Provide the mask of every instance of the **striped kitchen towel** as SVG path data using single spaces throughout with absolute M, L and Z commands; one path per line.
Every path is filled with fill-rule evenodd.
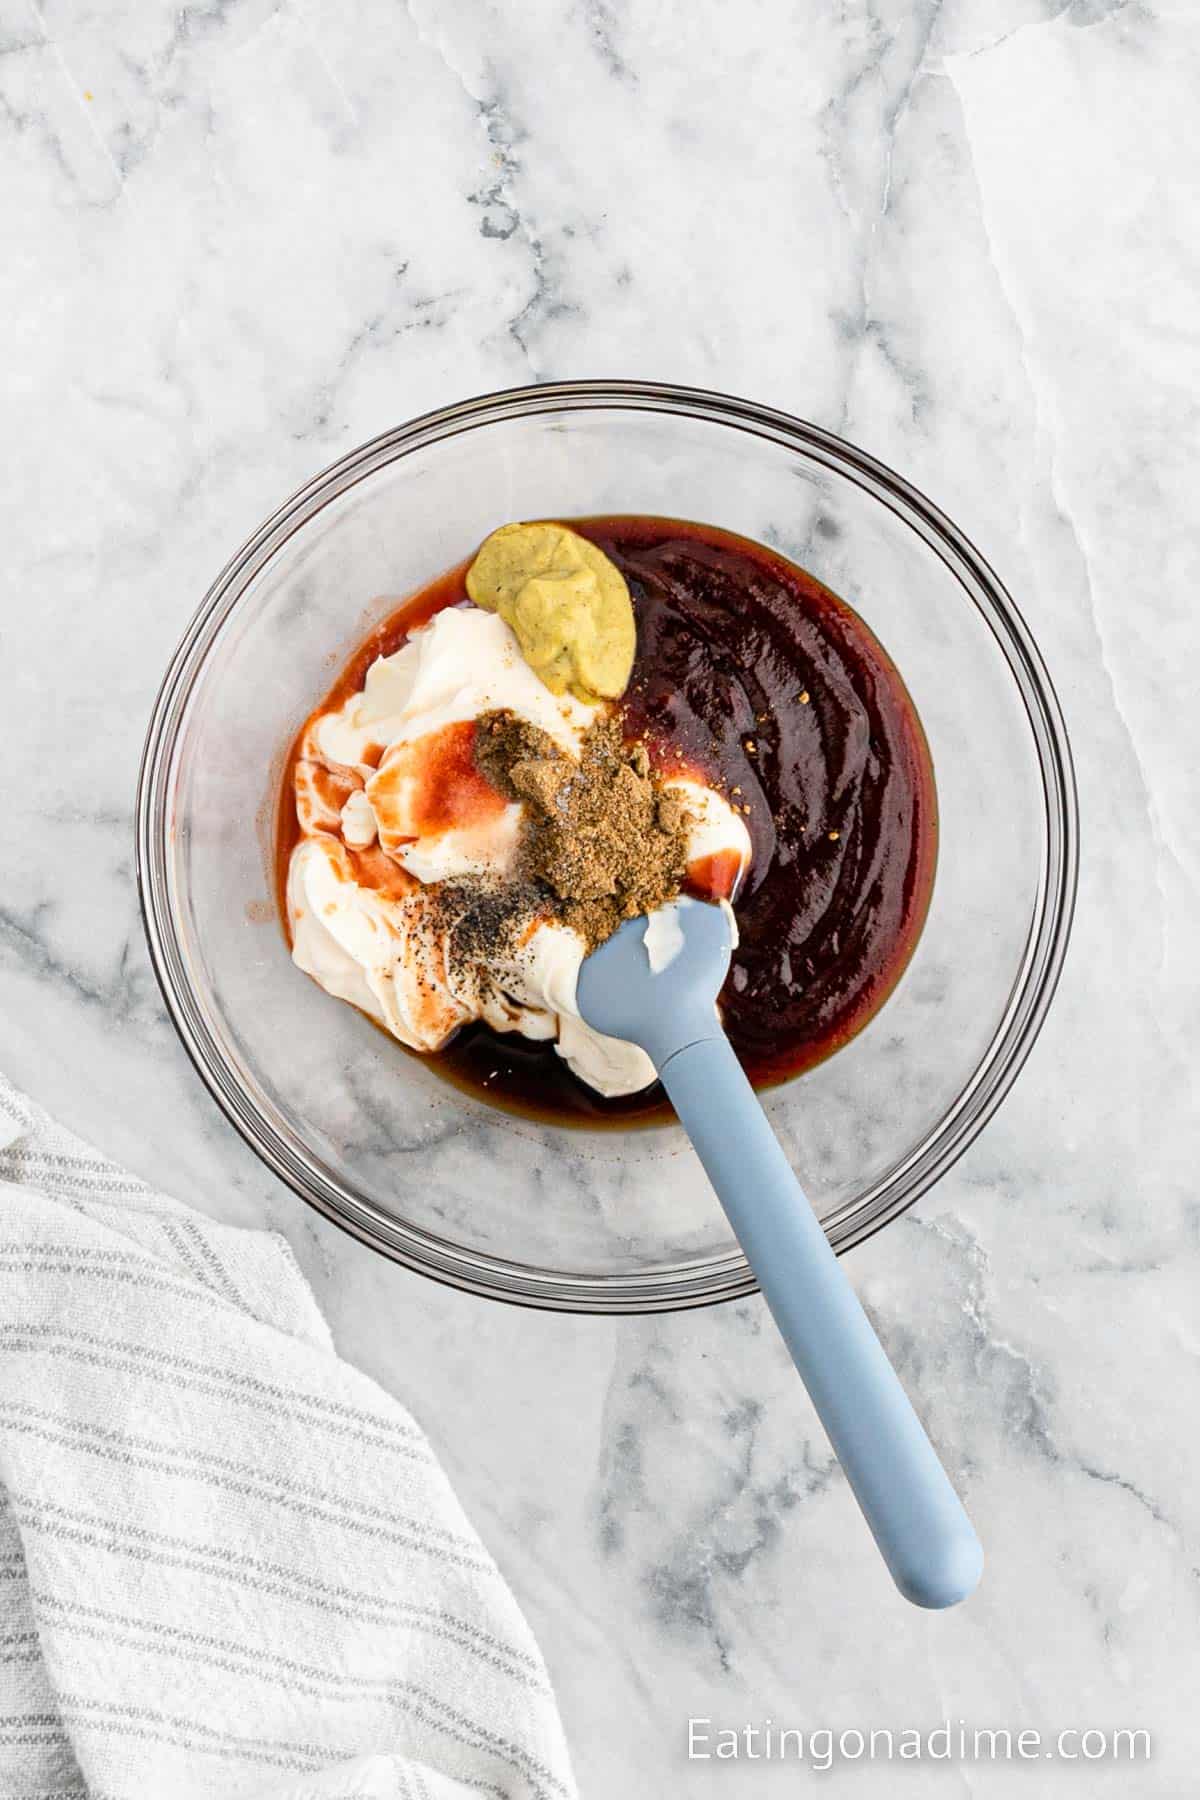
M 0 1797 L 11 1800 L 161 1800 L 245 1796 L 261 1800 L 449 1800 L 471 1795 L 567 1800 L 575 1793 L 556 1705 L 535 1643 L 503 1579 L 466 1520 L 424 1436 L 399 1403 L 335 1355 L 327 1328 L 283 1239 L 215 1224 L 131 1177 L 53 1123 L 0 1076 Z

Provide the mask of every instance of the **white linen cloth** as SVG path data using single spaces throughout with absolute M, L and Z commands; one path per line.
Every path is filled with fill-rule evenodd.
M 538 1650 L 506 1584 L 465 1518 L 423 1434 L 397 1402 L 335 1355 L 326 1325 L 283 1239 L 215 1224 L 145 1185 L 64 1132 L 0 1076 L 0 1796 L 8 1800 L 181 1800 L 218 1795 L 270 1800 L 456 1800 L 463 1795 L 570 1800 L 575 1792 L 556 1706 Z

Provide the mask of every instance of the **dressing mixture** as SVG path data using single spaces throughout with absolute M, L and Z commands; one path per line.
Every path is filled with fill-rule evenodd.
M 733 899 L 740 939 L 720 1003 L 725 1027 L 752 1080 L 767 1084 L 810 1067 L 851 1038 L 883 1004 L 911 956 L 927 911 L 937 853 L 933 771 L 914 707 L 887 656 L 855 612 L 804 572 L 767 548 L 710 527 L 656 518 L 618 517 L 500 529 L 479 554 L 410 600 L 372 634 L 302 731 L 287 765 L 279 811 L 278 858 L 281 904 L 296 962 L 330 991 L 356 1005 L 451 1079 L 497 1104 L 566 1123 L 655 1118 L 667 1108 L 644 1053 L 591 1032 L 572 1010 L 579 959 L 628 915 L 663 912 L 678 891 Z

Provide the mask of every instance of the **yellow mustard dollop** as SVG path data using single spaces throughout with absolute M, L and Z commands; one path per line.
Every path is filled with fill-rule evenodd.
M 467 594 L 476 605 L 499 614 L 512 628 L 527 662 L 551 693 L 570 692 L 588 704 L 621 696 L 628 682 L 635 654 L 636 634 L 631 596 L 622 574 L 600 549 L 573 531 L 553 522 L 504 524 L 485 540 L 466 576 Z

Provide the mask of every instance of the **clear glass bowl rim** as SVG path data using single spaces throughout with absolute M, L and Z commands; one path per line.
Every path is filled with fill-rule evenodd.
M 734 1299 L 757 1291 L 753 1276 L 741 1254 L 611 1276 L 530 1267 L 456 1244 L 386 1215 L 310 1164 L 268 1124 L 214 1042 L 191 986 L 171 900 L 169 868 L 174 762 L 189 701 L 215 639 L 251 582 L 285 543 L 329 503 L 388 463 L 460 433 L 520 417 L 594 410 L 649 411 L 714 422 L 801 450 L 807 458 L 842 475 L 883 504 L 942 560 L 988 625 L 1017 685 L 1034 740 L 1044 800 L 1045 860 L 1023 961 L 999 1026 L 968 1082 L 923 1143 L 862 1198 L 851 1217 L 832 1223 L 829 1239 L 839 1253 L 860 1243 L 907 1210 L 942 1177 L 983 1128 L 1010 1089 L 1038 1035 L 1057 985 L 1070 934 L 1078 873 L 1078 805 L 1070 746 L 1062 711 L 1041 654 L 1009 592 L 967 536 L 911 483 L 867 453 L 830 432 L 779 410 L 718 392 L 641 380 L 580 380 L 497 391 L 426 413 L 359 446 L 315 476 L 283 503 L 239 549 L 212 583 L 169 663 L 151 714 L 137 787 L 135 859 L 139 897 L 149 953 L 165 1004 L 188 1055 L 222 1111 L 265 1164 L 306 1202 L 356 1238 L 417 1272 L 466 1291 L 522 1305 L 577 1312 L 632 1313 L 674 1310 Z

